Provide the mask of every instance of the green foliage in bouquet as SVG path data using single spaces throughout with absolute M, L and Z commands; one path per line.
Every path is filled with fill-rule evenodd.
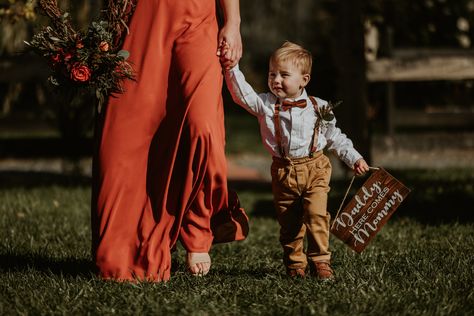
M 69 14 L 61 12 L 56 0 L 40 0 L 39 5 L 43 12 L 50 18 L 52 23 L 35 34 L 30 42 L 26 42 L 34 51 L 45 58 L 53 72 L 49 79 L 51 83 L 68 94 L 77 94 L 85 92 L 94 93 L 98 101 L 98 112 L 109 95 L 123 92 L 123 81 L 127 79 L 133 80 L 135 75 L 132 66 L 127 60 L 129 55 L 127 51 L 120 49 L 128 20 L 132 15 L 135 4 L 130 0 L 110 0 L 100 20 L 91 24 L 86 32 L 75 30 L 70 21 Z

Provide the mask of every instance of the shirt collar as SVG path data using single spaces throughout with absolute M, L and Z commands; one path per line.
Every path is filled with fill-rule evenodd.
M 301 95 L 296 98 L 288 98 L 280 99 L 281 102 L 285 100 L 292 101 L 297 101 L 302 99 L 306 100 L 308 98 L 307 93 L 305 89 L 304 88 L 301 94 Z

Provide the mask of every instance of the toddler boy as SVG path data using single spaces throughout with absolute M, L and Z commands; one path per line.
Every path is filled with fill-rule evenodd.
M 331 255 L 329 249 L 330 216 L 327 210 L 327 202 L 331 172 L 330 160 L 323 153 L 324 147 L 333 152 L 359 175 L 368 171 L 369 167 L 360 154 L 355 150 L 351 141 L 338 127 L 331 108 L 326 101 L 308 95 L 305 88 L 310 80 L 312 57 L 309 51 L 298 45 L 290 42 L 286 42 L 273 53 L 269 62 L 268 85 L 270 92 L 257 94 L 246 81 L 238 66 L 224 70 L 226 83 L 234 101 L 258 118 L 263 144 L 272 156 L 271 174 L 274 202 L 280 227 L 280 242 L 283 248 L 283 260 L 288 276 L 304 277 L 308 264 L 312 275 L 322 279 L 329 279 L 333 277 L 330 261 Z M 307 236 L 307 248 L 305 252 L 303 243 Z M 225 60 L 221 57 L 221 62 L 225 65 Z

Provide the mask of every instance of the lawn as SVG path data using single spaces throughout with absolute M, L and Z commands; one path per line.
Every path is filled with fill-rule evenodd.
M 188 275 L 184 268 L 184 250 L 180 247 L 175 254 L 178 267 L 170 282 L 161 284 L 145 283 L 132 284 L 101 281 L 94 276 L 90 259 L 89 194 L 88 178 L 69 178 L 57 175 L 8 173 L 0 174 L 0 315 L 118 314 L 195 315 L 402 315 L 472 315 L 474 311 L 474 219 L 472 208 L 474 193 L 471 172 L 450 170 L 440 174 L 427 171 L 412 171 L 395 174 L 414 191 L 362 254 L 356 254 L 336 239 L 332 239 L 333 263 L 336 274 L 335 282 L 321 282 L 313 279 L 295 280 L 286 278 L 280 259 L 281 253 L 278 241 L 278 227 L 272 213 L 271 198 L 268 184 L 230 183 L 236 188 L 251 219 L 251 233 L 246 241 L 216 246 L 212 249 L 213 268 L 208 276 L 199 279 Z M 343 181 L 334 183 L 330 202 L 331 210 L 336 208 L 347 184 Z M 20 182 L 22 176 L 30 180 Z

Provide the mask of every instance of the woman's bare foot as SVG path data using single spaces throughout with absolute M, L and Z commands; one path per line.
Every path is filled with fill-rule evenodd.
M 211 259 L 208 253 L 195 253 L 189 252 L 191 253 L 187 253 L 186 263 L 189 270 L 193 275 L 198 276 L 202 276 L 206 275 L 209 271 L 211 266 Z

